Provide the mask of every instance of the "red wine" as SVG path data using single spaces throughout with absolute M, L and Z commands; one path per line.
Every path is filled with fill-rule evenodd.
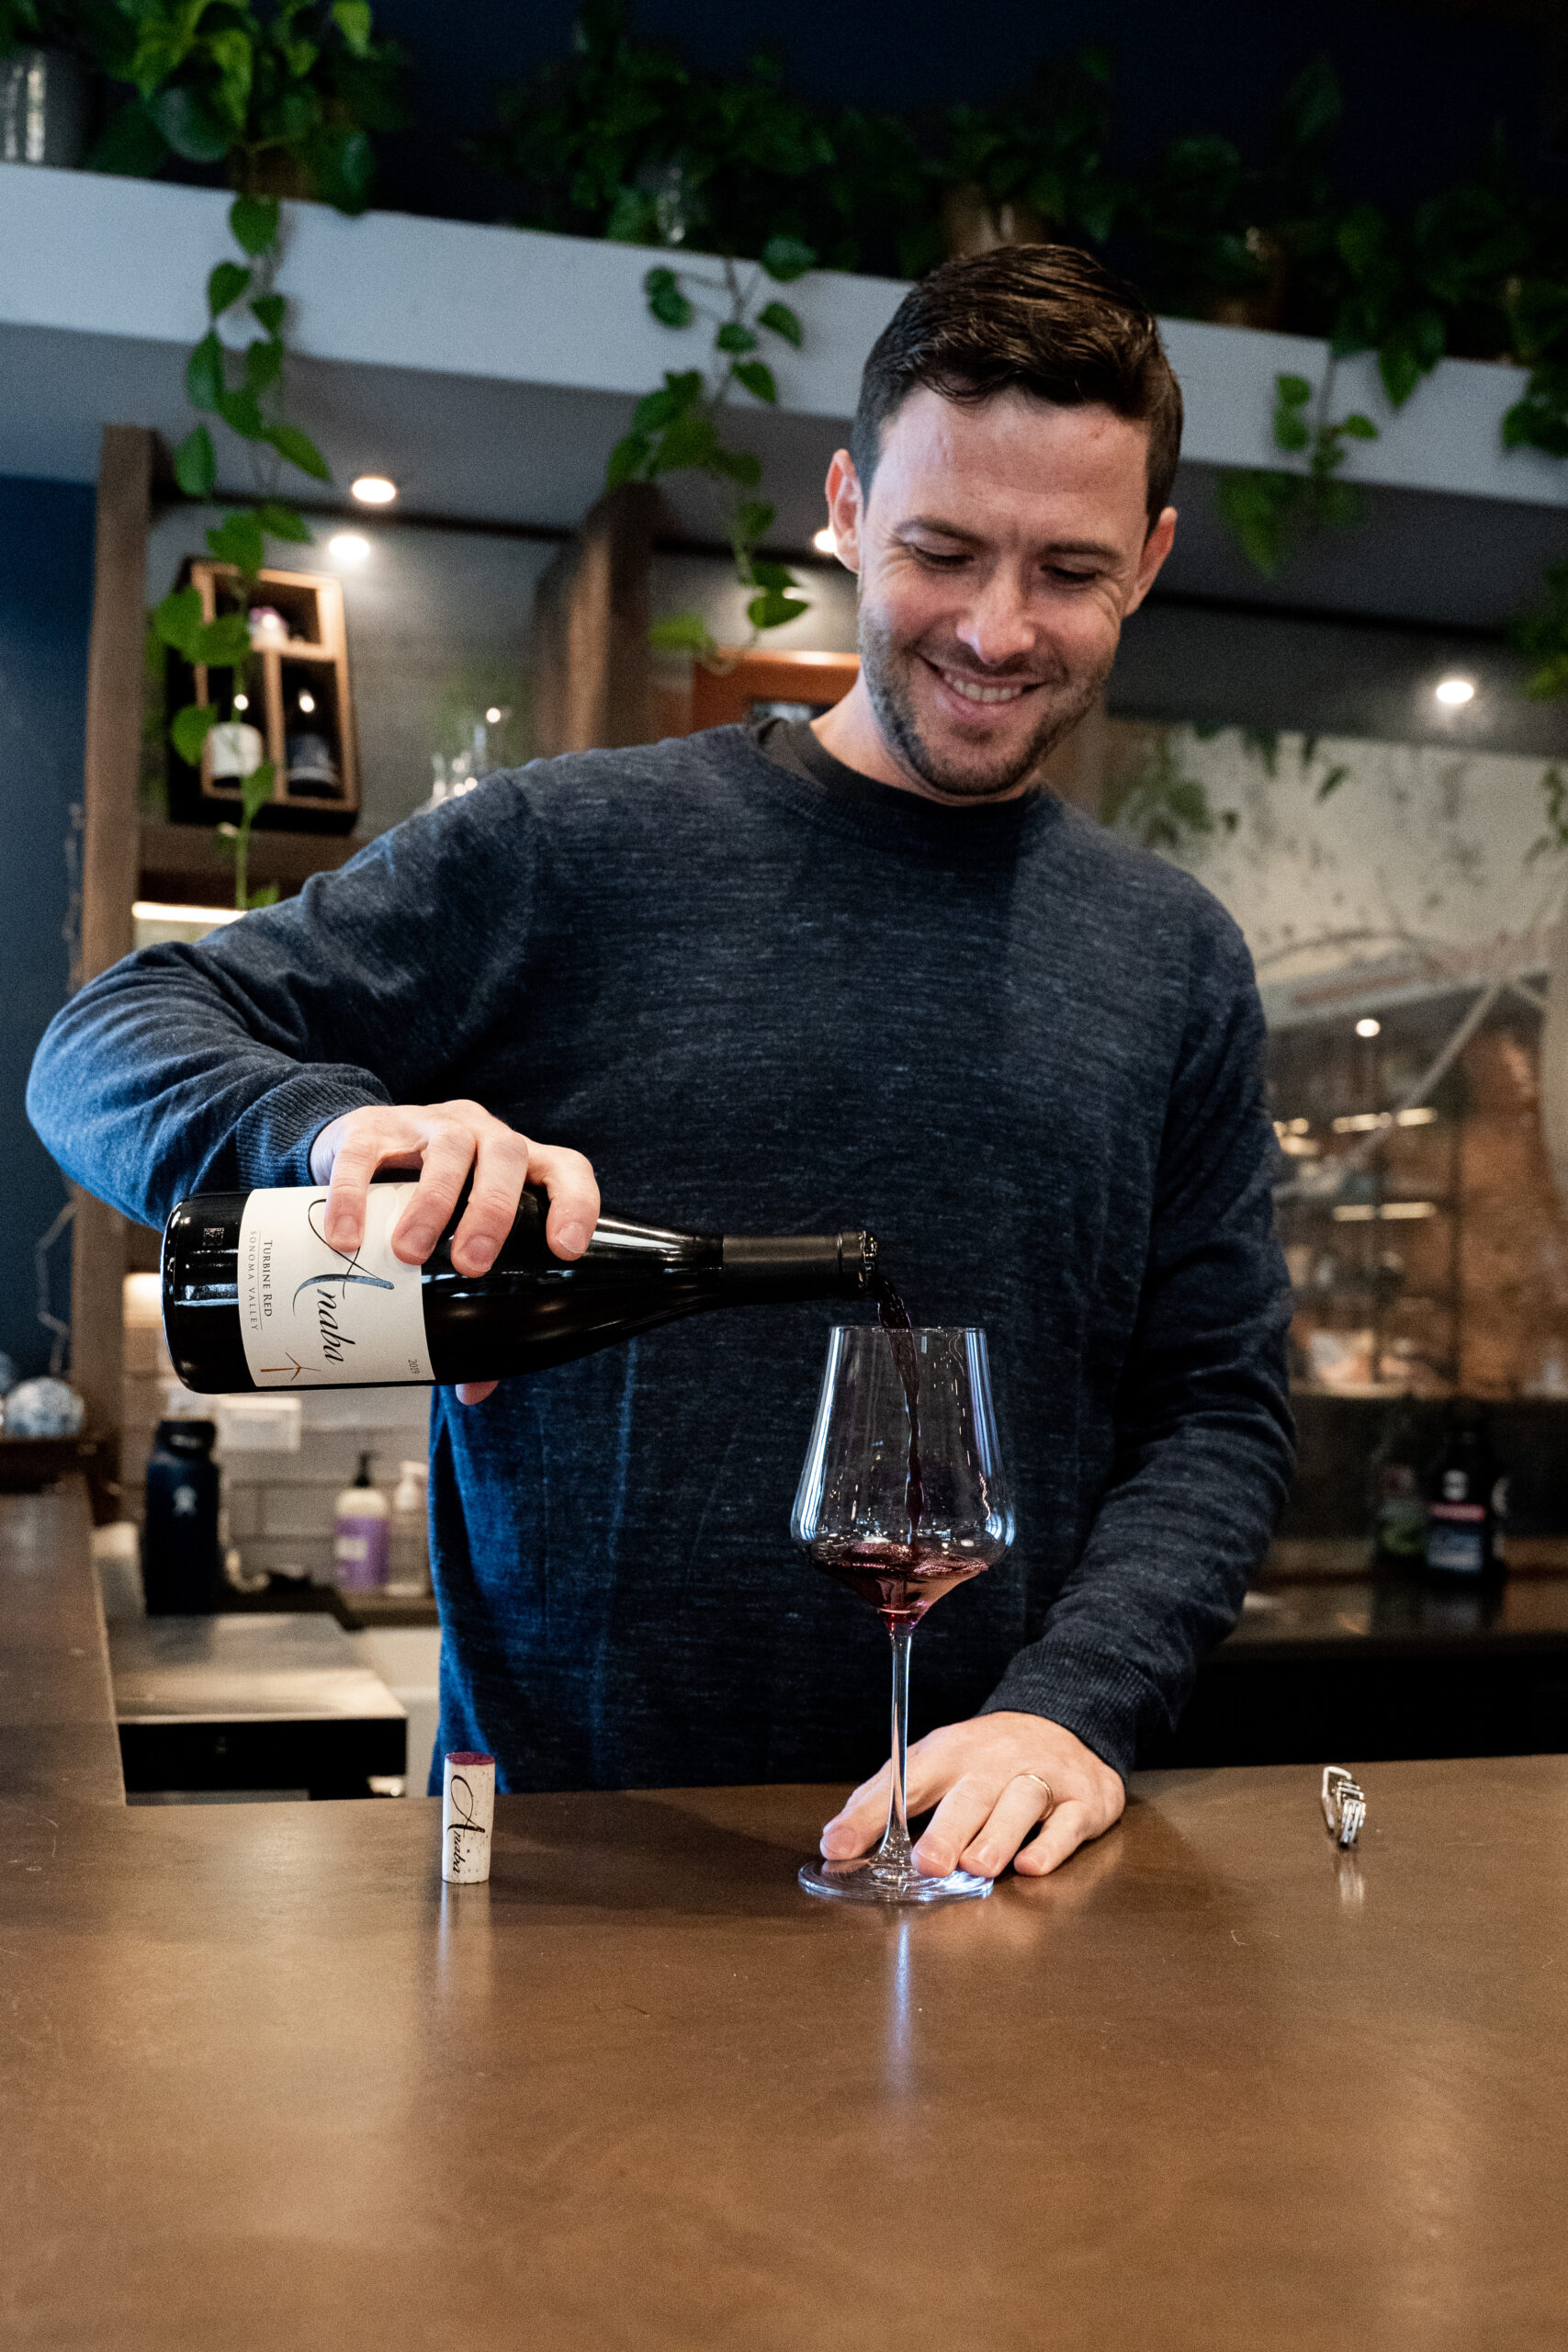
M 943 1552 L 936 1545 L 901 1544 L 873 1539 L 825 1539 L 811 1546 L 810 1556 L 826 1574 L 849 1586 L 874 1607 L 890 1632 L 898 1624 L 915 1625 L 936 1601 L 957 1585 L 979 1574 L 988 1564 L 982 1560 L 968 1562 Z
M 906 1498 L 911 1544 L 917 1539 L 924 1508 L 923 1475 L 920 1456 L 919 1355 L 910 1317 L 903 1298 L 886 1272 L 878 1269 L 870 1279 L 871 1295 L 876 1299 L 880 1327 L 888 1333 L 895 1362 L 905 1395 L 909 1428 Z
M 525 1192 L 514 1225 L 485 1276 L 459 1273 L 450 1250 L 466 1195 L 423 1268 L 404 1266 L 391 1255 L 390 1235 L 412 1185 L 401 1182 L 371 1185 L 365 1240 L 353 1253 L 334 1250 L 323 1240 L 324 1187 L 191 1197 L 175 1207 L 166 1226 L 163 1261 L 164 1325 L 175 1367 L 186 1386 L 202 1393 L 325 1385 L 439 1385 L 499 1378 L 559 1364 L 672 1320 L 727 1306 L 866 1295 L 875 1276 L 875 1237 L 860 1229 L 819 1236 L 754 1237 L 700 1234 L 602 1218 L 580 1261 L 558 1261 L 545 1244 L 546 1196 L 533 1187 Z

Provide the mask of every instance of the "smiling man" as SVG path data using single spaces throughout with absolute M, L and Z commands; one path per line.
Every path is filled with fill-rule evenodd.
M 1247 950 L 1224 911 L 1190 878 L 1115 842 L 1041 785 L 1042 761 L 1091 705 L 1171 543 L 1181 404 L 1151 318 L 1131 292 L 1071 248 L 1020 248 L 944 266 L 910 293 L 870 356 L 852 436 L 827 484 L 840 556 L 860 576 L 860 682 L 828 715 L 532 765 L 382 837 L 341 872 L 200 944 L 144 950 L 80 992 L 44 1040 L 28 1098 L 39 1130 L 73 1177 L 149 1223 L 191 1191 L 329 1181 L 328 1238 L 353 1248 L 378 1170 L 421 1171 L 396 1247 L 422 1263 L 471 1173 L 455 1262 L 488 1269 L 527 1178 L 549 1188 L 551 1247 L 581 1255 L 605 1194 L 618 1213 L 712 1231 L 873 1225 L 919 1322 L 987 1327 L 1020 1529 L 1010 1559 L 937 1608 L 921 1629 L 909 1791 L 923 1869 L 1045 1872 L 1118 1818 L 1138 1747 L 1175 1720 L 1201 1656 L 1233 1623 L 1289 1477 L 1284 1273 L 1272 1238 L 1259 1012 Z M 441 1746 L 491 1749 L 507 1789 L 851 1778 L 884 1751 L 882 1634 L 871 1611 L 792 1555 L 786 1528 L 830 1314 L 806 1306 L 705 1318 L 525 1380 L 436 1396 L 432 1422 L 433 1561 L 444 1626 Z M 867 1850 L 886 1814 L 885 1767 L 824 1827 L 830 1858 Z

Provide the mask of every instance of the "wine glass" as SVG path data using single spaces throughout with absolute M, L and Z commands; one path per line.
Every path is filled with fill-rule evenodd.
M 799 1883 L 812 1894 L 862 1903 L 925 1904 L 988 1894 L 992 1881 L 958 1869 L 941 1877 L 921 1873 L 913 1864 L 905 1805 L 909 1646 L 916 1623 L 942 1595 L 1000 1560 L 1011 1544 L 1015 1522 L 996 1432 L 985 1333 L 977 1329 L 902 1329 L 840 1326 L 831 1332 L 816 1419 L 792 1516 L 792 1534 L 820 1569 L 847 1584 L 877 1609 L 892 1640 L 892 1784 L 886 1833 L 875 1853 L 846 1861 L 816 1860 L 801 1867 Z

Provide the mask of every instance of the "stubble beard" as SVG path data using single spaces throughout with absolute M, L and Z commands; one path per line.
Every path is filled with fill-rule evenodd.
M 923 657 L 916 650 L 897 644 L 890 630 L 862 605 L 859 630 L 862 675 L 878 724 L 893 753 L 933 793 L 955 801 L 982 801 L 999 798 L 1032 779 L 1053 748 L 1077 726 L 1096 701 L 1110 673 L 1111 662 L 1090 673 L 1064 675 L 1042 695 L 1037 723 L 1021 749 L 1000 755 L 977 753 L 963 765 L 935 753 L 919 730 L 910 683 L 912 665 Z

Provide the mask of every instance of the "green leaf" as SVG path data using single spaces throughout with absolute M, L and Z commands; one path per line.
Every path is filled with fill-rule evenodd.
M 1362 441 L 1372 441 L 1379 438 L 1379 427 L 1361 413 L 1352 413 L 1344 419 L 1337 429 L 1350 438 Z
M 219 718 L 219 712 L 214 707 L 191 705 L 176 711 L 169 729 L 170 739 L 180 757 L 192 766 L 199 765 L 208 734 Z
M 277 381 L 281 374 L 284 361 L 284 346 L 276 337 L 264 340 L 254 340 L 247 345 L 244 356 L 246 390 L 258 394 Z
M 751 330 L 738 322 L 727 321 L 719 326 L 715 339 L 716 348 L 726 353 L 743 354 L 757 349 L 759 338 Z
M 220 392 L 215 404 L 219 414 L 235 434 L 247 440 L 258 441 L 271 437 L 254 390 L 245 388 Z
M 252 650 L 246 616 L 240 613 L 230 613 L 203 625 L 192 637 L 193 659 L 213 668 L 234 668 L 247 661 Z
M 701 411 L 689 411 L 674 420 L 660 437 L 649 469 L 653 474 L 686 469 L 709 470 L 717 447 L 716 433 L 712 419 Z
M 180 446 L 174 454 L 173 466 L 176 481 L 181 490 L 190 497 L 203 500 L 211 496 L 216 481 L 216 456 L 209 431 L 206 424 L 199 424 Z
M 235 566 L 245 577 L 254 578 L 265 560 L 265 536 L 258 514 L 252 510 L 241 509 L 231 514 L 206 533 L 207 547 L 217 560 Z
M 754 489 L 761 480 L 762 469 L 761 460 L 751 452 L 731 450 L 719 447 L 714 450 L 710 464 L 710 470 L 745 489 Z
M 293 543 L 310 544 L 312 534 L 298 510 L 279 502 L 266 500 L 256 510 L 256 518 L 265 536 Z
M 1279 374 L 1275 378 L 1276 391 L 1279 401 L 1288 408 L 1298 408 L 1307 405 L 1313 397 L 1314 388 L 1309 379 L 1294 374 Z
M 359 57 L 366 56 L 370 44 L 372 30 L 372 9 L 368 0 L 333 0 L 331 15 L 352 53 Z
M 787 590 L 796 585 L 794 574 L 784 565 L 770 560 L 754 561 L 750 567 L 753 584 L 763 589 Z
M 200 164 L 214 164 L 225 160 L 234 141 L 231 129 L 192 90 L 180 84 L 156 90 L 146 101 L 148 113 L 169 147 L 184 160 Z
M 268 254 L 277 243 L 280 220 L 280 207 L 277 198 L 241 196 L 231 205 L 229 217 L 231 232 L 243 251 L 255 259 Z
M 818 258 L 816 251 L 799 239 L 785 235 L 774 235 L 764 244 L 759 259 L 765 272 L 777 282 L 785 283 L 795 280 L 815 267 Z
M 624 437 L 613 449 L 606 469 L 606 488 L 613 489 L 626 481 L 642 477 L 653 447 L 650 436 L 633 432 Z
M 698 654 L 706 654 L 714 650 L 714 641 L 705 621 L 697 614 L 683 614 L 670 616 L 653 623 L 649 631 L 649 644 L 656 650 L 669 651 L 690 650 Z
M 688 327 L 695 316 L 694 307 L 682 290 L 674 272 L 667 267 L 649 269 L 644 280 L 644 288 L 651 315 L 663 325 L 678 329 Z
M 268 335 L 274 337 L 281 335 L 287 314 L 288 304 L 286 297 L 273 292 L 256 298 L 250 305 L 252 314 Z
M 267 425 L 258 437 L 271 445 L 286 461 L 316 481 L 330 481 L 332 478 L 330 468 L 320 451 L 300 429 L 285 423 Z
M 603 232 L 607 241 L 644 245 L 661 242 L 658 232 L 657 212 L 652 198 L 637 188 L 623 187 L 617 191 L 615 204 Z
M 1319 802 L 1325 800 L 1347 780 L 1352 771 L 1347 764 L 1337 764 L 1331 768 L 1318 787 L 1315 797 Z
M 107 128 L 85 157 L 85 169 L 106 175 L 151 178 L 167 158 L 169 146 L 141 97 L 136 97 L 111 115 Z
M 280 893 L 280 886 L 276 881 L 254 888 L 249 891 L 247 910 L 257 910 L 278 903 Z M 259 768 L 255 773 L 260 774 Z
M 1276 413 L 1273 430 L 1274 442 L 1282 449 L 1292 452 L 1305 451 L 1310 445 L 1312 437 L 1308 425 L 1300 416 L 1290 411 L 1281 411 Z
M 759 324 L 797 348 L 803 345 L 804 329 L 796 313 L 785 304 L 774 300 L 769 302 L 759 314 Z
M 204 624 L 200 592 L 192 585 L 172 592 L 152 607 L 152 619 L 153 629 L 161 641 L 179 652 L 188 661 L 196 658 L 194 648 L 198 634 Z
M 754 629 L 764 630 L 779 627 L 810 611 L 809 601 L 771 590 L 751 599 L 747 605 L 748 616 Z
M 776 509 L 772 503 L 757 501 L 742 501 L 735 512 L 735 537 L 743 545 L 755 545 L 764 537 L 773 524 Z
M 742 360 L 735 363 L 732 371 L 737 380 L 756 398 L 769 404 L 777 404 L 776 384 L 772 370 L 762 362 L 755 360 Z
M 699 370 L 666 373 L 663 388 L 640 398 L 633 412 L 632 427 L 633 433 L 649 433 L 660 430 L 701 400 L 705 390 L 704 378 Z
M 240 300 L 251 284 L 253 272 L 240 264 L 225 261 L 219 264 L 210 274 L 208 285 L 208 304 L 210 316 L 215 320 Z
M 320 198 L 348 217 L 359 217 L 367 209 L 375 177 L 375 154 L 368 137 L 363 129 L 332 126 L 310 141 L 306 153 Z
M 210 331 L 195 345 L 187 361 L 185 379 L 186 394 L 192 405 L 199 410 L 217 410 L 225 393 L 224 354 L 216 334 Z
M 276 781 L 276 763 L 265 760 L 247 775 L 240 780 L 242 823 L 248 827 L 261 809 L 273 798 Z

